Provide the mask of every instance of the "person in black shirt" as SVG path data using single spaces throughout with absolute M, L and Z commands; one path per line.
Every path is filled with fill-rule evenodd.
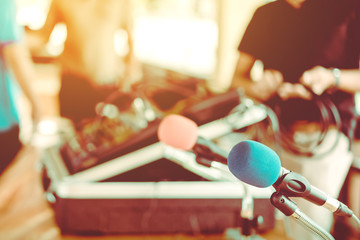
M 232 88 L 242 88 L 247 96 L 264 103 L 273 109 L 279 119 L 281 138 L 293 139 L 282 143 L 281 157 L 283 166 L 289 169 L 302 174 L 313 184 L 333 197 L 337 197 L 339 193 L 352 160 L 352 155 L 349 149 L 354 129 L 355 114 L 354 107 L 354 93 L 360 90 L 360 74 L 359 67 L 360 45 L 360 3 L 356 0 L 279 0 L 263 5 L 257 9 L 249 23 L 238 47 L 240 53 L 232 82 Z M 330 230 L 332 219 L 331 215 L 323 215 L 306 203 L 298 202 L 306 208 L 300 208 L 326 229 Z M 318 141 L 316 147 L 312 147 L 308 152 L 304 150 L 304 146 L 315 145 L 310 141 L 325 126 L 327 130 L 326 137 Z M 252 72 L 255 62 L 261 62 L 263 67 L 260 77 L 254 78 Z M 300 232 L 302 240 L 308 238 Z M 324 112 L 324 108 L 328 109 L 327 116 Z M 325 149 L 327 154 L 320 154 Z M 313 235 L 309 235 L 308 239 L 312 239 Z

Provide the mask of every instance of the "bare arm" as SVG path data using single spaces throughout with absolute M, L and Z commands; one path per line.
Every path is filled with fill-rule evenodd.
M 32 84 L 35 78 L 35 73 L 30 56 L 28 49 L 24 45 L 24 44 L 20 42 L 9 44 L 4 47 L 4 57 L 6 62 L 8 66 L 12 71 L 16 79 L 23 91 L 23 92 L 28 99 L 32 107 L 32 115 L 34 122 L 38 121 L 40 117 L 40 104 L 38 99 L 33 90 Z

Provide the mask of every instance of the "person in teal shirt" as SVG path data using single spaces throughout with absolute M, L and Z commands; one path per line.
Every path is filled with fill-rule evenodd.
M 14 0 L 1 0 L 0 5 L 0 175 L 13 159 L 21 148 L 22 144 L 19 138 L 19 117 L 16 100 L 20 97 L 20 94 L 25 94 L 32 107 L 32 117 L 34 122 L 38 120 L 39 116 L 39 104 L 34 93 L 31 88 L 31 81 L 36 78 L 32 62 L 28 51 L 23 41 L 23 29 L 16 23 L 16 8 Z

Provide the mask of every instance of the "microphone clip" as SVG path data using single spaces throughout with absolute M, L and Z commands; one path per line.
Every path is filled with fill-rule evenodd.
M 295 172 L 289 171 L 291 172 L 286 173 L 275 182 L 273 186 L 277 191 L 289 197 L 301 197 L 315 204 L 320 206 L 324 205 L 327 201 L 328 196 L 315 187 L 312 186 L 306 178 L 299 174 Z
M 311 190 L 311 185 L 307 179 L 301 175 L 295 172 L 288 172 L 278 179 L 273 185 L 273 186 L 276 190 L 276 191 L 280 192 L 289 197 L 305 197 L 305 198 L 310 194 Z

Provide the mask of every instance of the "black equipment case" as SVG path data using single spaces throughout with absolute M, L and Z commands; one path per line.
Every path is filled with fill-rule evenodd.
M 262 216 L 263 222 L 261 229 L 265 231 L 273 228 L 275 220 L 275 211 L 269 200 L 271 189 L 260 189 L 242 183 L 230 174 L 226 165 L 215 163 L 210 167 L 197 163 L 195 154 L 166 146 L 160 142 L 155 142 L 147 146 L 78 172 L 71 173 L 58 147 L 51 147 L 44 150 L 43 161 L 45 167 L 43 180 L 48 199 L 55 211 L 55 216 L 58 224 L 63 233 L 82 234 L 135 234 L 184 233 L 220 233 L 229 228 L 239 227 L 242 202 L 245 196 L 251 196 L 254 201 L 253 211 L 255 216 Z M 199 135 L 209 139 L 215 139 L 232 132 L 234 128 L 239 129 L 264 120 L 266 114 L 261 107 L 252 106 L 242 113 L 240 118 L 235 121 L 230 121 L 230 116 L 213 121 L 199 127 Z M 236 122 L 236 126 L 231 126 L 231 122 Z

